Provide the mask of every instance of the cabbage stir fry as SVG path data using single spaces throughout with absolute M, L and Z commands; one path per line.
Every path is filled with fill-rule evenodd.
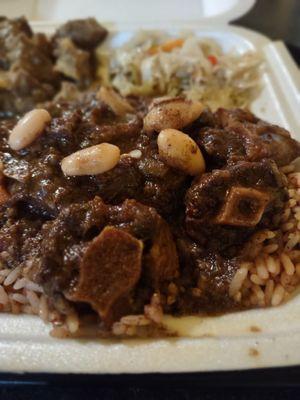
M 262 61 L 261 56 L 256 52 L 249 52 L 242 54 L 238 54 L 233 51 L 225 53 L 215 41 L 210 39 L 200 39 L 194 36 L 172 38 L 164 36 L 160 33 L 153 34 L 141 32 L 120 48 L 109 50 L 99 49 L 97 54 L 99 61 L 98 76 L 103 83 L 113 85 L 123 96 L 134 95 L 154 96 L 161 95 L 167 95 L 176 96 L 182 94 L 193 100 L 199 100 L 214 110 L 219 107 L 247 107 L 258 93 L 260 87 L 259 80 Z

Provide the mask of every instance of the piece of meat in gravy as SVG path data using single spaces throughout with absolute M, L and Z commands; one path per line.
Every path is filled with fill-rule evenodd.
M 1 16 L 0 23 L 0 76 L 1 80 L 0 95 L 0 117 L 21 114 L 32 109 L 38 104 L 51 100 L 60 89 L 61 83 L 65 80 L 71 80 L 81 88 L 87 88 L 95 78 L 95 60 L 94 53 L 95 49 L 106 37 L 107 31 L 92 18 L 68 22 L 60 27 L 52 38 L 40 33 L 33 33 L 25 18 L 9 19 Z
M 219 254 L 208 251 L 185 234 L 181 234 L 177 239 L 177 244 L 181 268 L 180 283 L 185 289 L 183 293 L 178 297 L 172 311 L 180 315 L 197 314 L 204 312 L 215 313 L 216 311 L 221 312 L 230 309 L 234 309 L 236 305 L 229 295 L 229 285 L 239 265 L 239 258 L 229 258 L 223 257 Z
M 241 162 L 222 170 L 215 170 L 200 177 L 196 178 L 186 195 L 186 226 L 188 234 L 200 244 L 206 248 L 231 257 L 239 253 L 243 245 L 257 229 L 273 229 L 278 227 L 284 204 L 287 199 L 286 182 L 284 176 L 278 169 L 274 161 L 268 160 L 254 163 Z
M 128 295 L 132 289 L 137 283 L 140 277 L 142 268 L 142 261 L 143 245 L 142 241 L 138 240 L 131 235 L 119 229 L 108 226 L 95 238 L 91 241 L 84 253 L 79 266 L 79 275 L 78 282 L 73 289 L 66 295 L 69 300 L 88 303 L 98 312 L 102 320 L 107 324 L 119 319 L 123 315 L 131 308 L 128 302 Z
M 205 123 L 209 125 L 194 131 L 195 139 L 201 148 L 205 151 L 210 167 L 220 168 L 227 164 L 232 165 L 239 161 L 259 161 L 265 158 L 273 159 L 280 166 L 286 165 L 300 155 L 300 147 L 298 142 L 291 138 L 289 132 L 282 128 L 268 123 L 257 118 L 250 112 L 238 109 L 232 110 L 218 109 L 209 119 L 207 114 L 203 115 L 204 122 L 199 119 L 198 124 Z
M 27 111 L 34 107 L 38 102 L 42 102 L 52 98 L 59 86 L 58 74 L 53 69 L 52 48 L 46 36 L 42 34 L 33 34 L 29 26 L 24 18 L 19 18 L 10 20 L 3 17 L 0 21 L 0 40 L 1 54 L 0 69 L 1 77 L 3 77 L 0 92 L 0 116 L 4 116 Z
M 42 224 L 41 220 L 31 220 L 27 218 L 17 217 L 13 218 L 10 214 L 12 214 L 12 209 L 10 208 L 10 212 L 1 211 L 0 248 L 0 262 L 4 269 L 12 269 L 18 267 L 26 268 L 27 266 L 31 266 L 32 261 L 39 251 L 41 238 L 40 231 Z
M 95 77 L 95 63 L 94 50 L 105 38 L 108 32 L 93 18 L 86 19 L 69 21 L 60 27 L 56 32 L 52 39 L 52 43 L 54 49 L 53 53 L 56 59 L 54 70 L 61 73 L 66 78 L 76 82 L 81 89 L 89 87 L 92 83 Z
M 144 242 L 148 243 L 144 257 L 144 274 L 146 281 L 150 283 L 155 290 L 159 290 L 164 281 L 168 281 L 178 276 L 178 260 L 176 247 L 174 243 L 170 229 L 168 225 L 157 213 L 154 208 L 145 206 L 133 200 L 126 200 L 121 206 L 111 207 L 110 221 L 116 226 L 125 230 Z
M 72 301 L 86 302 L 96 309 L 103 320 L 108 324 L 122 315 L 132 312 L 142 312 L 144 306 L 154 291 L 161 290 L 173 279 L 177 278 L 179 267 L 176 248 L 171 233 L 167 224 L 154 210 L 133 200 L 128 200 L 120 206 L 110 206 L 103 203 L 101 199 L 96 197 L 93 201 L 79 204 L 73 204 L 69 207 L 64 209 L 55 220 L 47 223 L 43 227 L 41 249 L 32 278 L 43 286 L 46 294 L 53 299 L 57 296 L 62 296 Z M 99 255 L 96 263 L 95 254 Z M 105 247 L 112 251 L 104 251 Z M 86 272 L 90 269 L 91 276 Z M 93 279 L 93 284 L 87 289 Z M 107 288 L 104 292 L 103 285 Z
M 93 18 L 89 18 L 85 19 L 80 19 L 69 21 L 64 24 L 58 28 L 54 36 L 54 42 L 59 38 L 68 38 L 72 40 L 74 44 L 80 48 L 87 50 L 92 50 L 97 46 L 104 40 L 108 33 L 106 29 L 101 25 Z

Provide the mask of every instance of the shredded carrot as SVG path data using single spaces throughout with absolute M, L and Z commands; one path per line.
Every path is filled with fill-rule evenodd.
M 179 39 L 173 39 L 166 42 L 160 45 L 154 46 L 151 47 L 148 51 L 148 53 L 152 55 L 158 53 L 159 51 L 170 52 L 174 49 L 178 47 L 182 47 L 183 43 L 184 43 L 184 39 L 177 38 Z
M 213 66 L 215 66 L 218 62 L 217 58 L 215 56 L 211 55 L 210 55 L 207 57 L 209 61 L 210 61 Z

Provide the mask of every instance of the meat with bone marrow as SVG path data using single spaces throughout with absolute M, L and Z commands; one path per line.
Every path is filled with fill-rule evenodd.
M 270 160 L 263 160 L 259 162 L 249 162 L 243 161 L 222 170 L 215 170 L 196 179 L 186 193 L 186 228 L 189 235 L 206 248 L 223 253 L 236 254 L 249 237 L 258 229 L 274 229 L 278 226 L 285 202 L 288 198 L 286 188 L 286 182 L 284 176 L 278 169 L 274 161 Z

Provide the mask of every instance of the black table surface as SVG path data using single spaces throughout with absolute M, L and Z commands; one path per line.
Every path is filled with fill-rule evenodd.
M 287 368 L 278 368 L 242 371 L 207 373 L 175 374 L 119 375 L 71 375 L 37 374 L 0 374 L 0 400 L 36 400 L 61 399 L 65 400 L 98 399 L 112 400 L 117 399 L 143 400 L 153 399 L 157 400 L 198 399 L 211 400 L 215 399 L 248 400 L 300 399 L 300 367 L 289 367 Z M 300 0 L 258 0 L 253 8 L 243 17 L 233 22 L 233 24 L 243 26 L 260 32 L 275 40 L 283 40 L 296 61 L 300 66 Z M 300 348 L 294 350 L 300 352 Z

